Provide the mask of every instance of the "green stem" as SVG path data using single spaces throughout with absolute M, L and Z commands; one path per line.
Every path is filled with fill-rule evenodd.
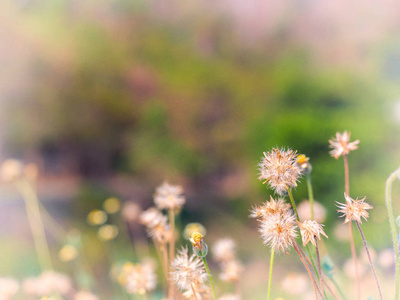
M 214 286 L 210 271 L 208 267 L 208 265 L 205 258 L 206 257 L 202 257 L 203 262 L 209 277 L 210 283 L 212 288 L 214 299 L 217 300 L 217 299 Z
M 391 190 L 393 181 L 399 176 L 400 172 L 400 168 L 399 168 L 389 176 L 386 182 L 385 199 L 388 215 L 390 225 L 391 229 L 392 239 L 395 257 L 395 300 L 399 300 L 399 287 L 400 283 L 399 281 L 400 277 L 399 275 L 400 261 L 398 247 L 398 240 L 397 238 L 398 234 L 396 228 L 395 220 L 393 211 L 392 200 Z
M 268 289 L 268 293 L 267 300 L 271 299 L 270 298 L 271 287 L 272 277 L 273 266 L 274 256 L 274 249 L 272 248 L 270 260 L 270 268 L 269 272 Z
M 333 277 L 329 277 L 332 282 L 338 291 L 341 296 L 343 300 L 347 300 L 347 299 L 340 287 L 334 279 Z
M 308 194 L 309 199 L 310 203 L 311 216 L 311 220 L 314 220 L 314 211 L 313 207 L 314 199 L 312 187 L 311 177 L 310 174 L 307 174 L 306 178 Z
M 298 220 L 299 221 L 300 221 L 296 206 L 294 201 L 293 196 L 290 189 L 289 188 L 287 189 L 289 197 L 291 201 L 292 206 Z

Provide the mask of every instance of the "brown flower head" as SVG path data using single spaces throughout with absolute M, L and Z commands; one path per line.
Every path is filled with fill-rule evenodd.
M 322 227 L 323 225 L 318 223 L 318 222 L 310 220 L 307 220 L 302 223 L 297 221 L 296 221 L 300 229 L 301 237 L 302 235 L 303 246 L 306 246 L 310 241 L 315 247 L 316 245 L 315 236 L 319 239 L 321 239 L 320 235 L 322 235 L 328 238 L 328 237 L 325 233 Z
M 302 174 L 299 166 L 297 163 L 297 152 L 290 149 L 286 150 L 282 149 L 277 149 L 273 148 L 270 152 L 264 154 L 260 163 L 258 164 L 260 173 L 259 179 L 265 181 L 262 183 L 268 183 L 270 187 L 279 195 L 283 195 L 287 190 L 297 186 L 298 179 Z
M 344 198 L 345 196 L 346 203 L 343 203 L 337 202 L 337 206 L 341 209 L 337 211 L 340 213 L 343 213 L 342 217 L 345 216 L 345 220 L 344 223 L 348 223 L 348 222 L 353 220 L 362 223 L 361 217 L 367 220 L 369 214 L 366 210 L 374 208 L 371 205 L 363 201 L 367 198 L 365 197 L 362 199 L 353 199 L 344 193 Z
M 295 222 L 296 218 L 293 214 L 291 210 L 290 210 L 278 215 L 273 215 L 266 219 L 261 221 L 261 223 L 259 231 L 263 240 L 264 244 L 270 246 L 272 249 L 280 251 L 285 251 L 293 245 L 293 240 L 297 237 L 296 228 L 296 224 Z
M 287 211 L 291 208 L 290 204 L 286 203 L 284 199 L 283 198 L 279 198 L 276 200 L 270 196 L 270 201 L 265 202 L 263 205 L 254 207 L 251 211 L 250 217 L 253 218 L 261 219 L 265 219 L 271 215 L 277 214 L 281 214 Z
M 338 131 L 336 134 L 336 138 L 329 140 L 330 145 L 331 146 L 329 147 L 334 149 L 330 151 L 331 156 L 337 159 L 342 155 L 348 155 L 350 151 L 358 149 L 359 140 L 357 140 L 353 142 L 349 142 L 350 140 L 350 135 L 351 134 L 346 131 L 344 131 L 341 135 Z

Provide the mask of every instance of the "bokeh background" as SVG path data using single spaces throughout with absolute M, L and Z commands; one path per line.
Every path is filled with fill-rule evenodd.
M 201 222 L 207 229 L 206 241 L 211 244 L 221 237 L 232 237 L 237 241 L 238 255 L 246 267 L 242 284 L 244 299 L 265 299 L 269 254 L 258 237 L 256 221 L 248 218 L 250 208 L 274 194 L 257 180 L 257 165 L 263 152 L 275 147 L 289 147 L 307 155 L 313 167 L 312 175 L 315 198 L 327 208 L 326 231 L 330 238 L 325 243 L 330 255 L 340 269 L 350 254 L 350 246 L 335 235 L 339 223 L 334 201 L 343 201 L 343 161 L 330 157 L 328 140 L 338 131 L 349 130 L 353 140 L 360 139 L 359 149 L 350 154 L 351 196 L 365 196 L 374 207 L 369 221 L 362 224 L 370 245 L 378 252 L 391 246 L 389 228 L 384 203 L 384 180 L 400 165 L 400 7 L 396 1 L 357 1 L 195 0 L 98 0 L 94 1 L 58 0 L 5 0 L 0 3 L 0 159 L 14 158 L 39 166 L 38 193 L 43 204 L 65 231 L 79 230 L 97 282 L 103 282 L 97 293 L 107 299 L 115 299 L 108 275 L 112 262 L 109 252 L 114 251 L 113 257 L 129 259 L 130 248 L 120 236 L 110 245 L 99 240 L 95 229 L 87 224 L 86 217 L 92 209 L 101 209 L 105 199 L 116 196 L 121 202 L 134 201 L 144 209 L 153 205 L 152 198 L 155 188 L 165 180 L 184 187 L 187 200 L 178 224 L 181 231 L 189 222 Z M 21 197 L 12 185 L 2 184 L 0 188 L 0 275 L 21 279 L 40 273 Z M 280 280 L 287 272 L 304 271 L 293 255 L 278 255 L 275 297 L 297 300 L 281 287 Z M 71 264 L 57 260 L 57 254 L 67 237 L 54 238 L 48 233 L 56 267 L 60 271 L 75 277 Z M 298 203 L 308 197 L 304 179 L 293 194 Z M 144 230 L 139 225 L 132 234 L 138 237 L 137 248 L 145 238 Z M 393 199 L 398 202 L 400 190 L 397 186 Z M 217 267 L 210 261 L 213 272 L 218 273 Z M 361 253 L 361 242 L 357 237 L 356 242 Z M 230 288 L 220 284 L 219 291 Z M 188 245 L 182 238 L 178 244 Z

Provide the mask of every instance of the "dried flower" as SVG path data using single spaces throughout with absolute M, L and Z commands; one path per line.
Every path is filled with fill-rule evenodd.
M 124 266 L 125 278 L 125 287 L 127 292 L 132 294 L 133 293 L 143 295 L 155 289 L 157 281 L 155 273 L 152 265 L 143 263 L 144 264 L 130 264 Z
M 167 217 L 162 214 L 157 208 L 153 207 L 152 207 L 147 210 L 141 213 L 140 218 L 140 222 L 148 228 L 150 228 L 154 227 L 160 223 L 167 222 Z
M 283 195 L 287 190 L 297 186 L 298 178 L 302 175 L 296 159 L 296 151 L 289 149 L 285 151 L 284 149 L 277 149 L 273 148 L 271 152 L 265 153 L 264 151 L 264 156 L 259 164 L 258 163 L 260 173 L 259 180 L 266 180 L 262 183 L 268 183 L 270 187 L 279 195 Z
M 185 202 L 185 198 L 182 194 L 184 189 L 180 186 L 175 186 L 171 185 L 166 182 L 165 181 L 162 185 L 157 188 L 154 197 L 154 201 L 157 207 L 160 209 L 174 210 L 176 211 L 180 209 Z
M 202 261 L 197 257 L 193 254 L 189 257 L 187 248 L 182 248 L 179 252 L 176 258 L 171 263 L 173 271 L 172 270 L 172 275 L 174 283 L 181 291 L 185 291 L 191 289 L 192 285 L 198 286 L 204 283 L 208 276 L 205 269 Z
M 123 217 L 126 222 L 131 223 L 137 222 L 141 213 L 141 207 L 137 204 L 131 201 L 128 201 L 123 204 L 122 210 L 121 212 Z
M 351 134 L 344 130 L 343 135 L 336 131 L 336 138 L 329 140 L 330 145 L 331 146 L 329 147 L 334 149 L 330 151 L 331 156 L 337 159 L 342 155 L 348 155 L 350 151 L 358 149 L 358 145 L 360 141 L 358 140 L 349 143 L 350 139 L 350 135 Z
M 7 299 L 12 299 L 12 298 L 17 292 L 19 288 L 19 284 L 15 279 L 11 278 L 0 278 L 0 299 L 9 300 Z
M 354 200 L 350 197 L 344 193 L 344 198 L 345 196 L 346 203 L 343 203 L 337 202 L 339 208 L 338 212 L 343 213 L 342 217 L 345 216 L 345 220 L 344 223 L 348 223 L 348 222 L 353 220 L 362 223 L 361 217 L 367 220 L 369 214 L 366 210 L 374 208 L 371 205 L 363 201 L 367 198 L 365 197 L 362 199 L 358 200 L 358 198 Z
M 293 240 L 297 237 L 296 230 L 296 224 L 295 222 L 296 218 L 291 211 L 287 211 L 280 215 L 276 216 L 272 216 L 262 221 L 260 227 L 259 231 L 263 240 L 264 244 L 270 246 L 272 249 L 280 251 L 285 251 L 292 246 Z
M 289 210 L 291 208 L 290 204 L 286 203 L 284 199 L 283 198 L 279 198 L 276 200 L 270 196 L 270 201 L 266 202 L 262 205 L 257 207 L 257 206 L 252 209 L 251 212 L 250 216 L 251 218 L 264 219 L 270 216 L 271 215 L 278 214 L 282 214 Z
M 26 294 L 40 296 L 48 296 L 54 293 L 58 293 L 62 295 L 66 294 L 72 289 L 72 285 L 69 277 L 63 274 L 52 271 L 44 271 L 39 277 L 31 278 L 27 278 L 23 283 L 23 289 Z
M 321 239 L 320 235 L 322 235 L 328 238 L 323 229 L 322 226 L 324 226 L 323 224 L 319 224 L 318 222 L 310 220 L 307 220 L 302 223 L 297 221 L 296 221 L 300 229 L 301 235 L 303 242 L 303 246 L 306 246 L 310 241 L 315 247 L 316 245 L 315 237 L 316 237 L 320 240 Z
M 235 258 L 235 247 L 236 247 L 235 243 L 232 239 L 228 238 L 224 238 L 217 241 L 214 245 L 212 249 L 213 255 L 215 260 L 221 262 L 227 261 L 231 260 Z
M 221 272 L 220 277 L 222 281 L 231 282 L 236 282 L 240 279 L 240 275 L 243 270 L 243 268 L 242 264 L 238 261 L 234 259 L 231 259 L 231 260 L 223 262 L 221 265 Z

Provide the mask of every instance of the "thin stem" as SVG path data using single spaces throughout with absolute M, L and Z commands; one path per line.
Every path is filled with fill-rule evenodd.
M 170 225 L 171 235 L 169 243 L 169 257 L 171 262 L 172 262 L 175 256 L 175 214 L 173 209 L 169 209 L 168 214 L 169 212 L 169 221 Z M 170 278 L 169 299 L 173 299 L 174 297 L 174 288 L 171 283 L 171 279 Z
M 320 258 L 318 246 L 318 242 L 317 237 L 314 237 L 316 242 L 316 247 L 315 245 L 317 260 L 318 270 L 320 283 L 321 287 L 321 291 L 324 293 L 323 283 L 322 274 L 321 266 L 320 262 Z M 325 300 L 325 297 L 324 298 Z
M 271 299 L 270 298 L 271 287 L 272 277 L 273 266 L 274 258 L 274 249 L 272 248 L 270 259 L 270 267 L 269 272 L 268 287 L 268 291 L 267 300 Z
M 332 289 L 324 279 L 322 279 L 323 283 L 326 287 L 328 290 L 336 300 L 340 300 L 339 299 L 338 297 Z M 326 295 L 325 298 L 327 298 Z
M 392 239 L 395 257 L 395 300 L 399 300 L 400 272 L 400 261 L 398 248 L 399 248 L 397 236 L 398 234 L 396 227 L 393 209 L 392 202 L 392 197 L 391 193 L 393 181 L 399 176 L 400 172 L 400 168 L 399 168 L 389 176 L 386 182 L 385 196 L 385 200 L 388 214 L 389 222 L 391 229 Z
M 314 198 L 313 194 L 311 178 L 310 174 L 307 174 L 306 178 L 308 194 L 309 199 L 310 203 L 311 219 L 312 220 L 314 220 L 314 207 L 313 209 Z
M 358 299 L 360 300 L 361 296 L 361 290 L 360 283 L 359 274 L 358 270 L 357 257 L 354 240 L 352 229 L 352 225 L 350 221 L 348 226 L 350 235 L 350 237 L 351 251 L 355 269 L 357 292 Z M 343 154 L 344 161 L 345 179 L 345 193 L 350 196 L 349 189 L 349 175 L 348 158 L 347 154 Z
M 334 279 L 333 277 L 329 277 L 332 282 L 333 283 L 340 294 L 343 300 L 347 300 L 347 299 L 343 292 L 338 284 Z
M 288 188 L 287 187 L 288 194 L 291 201 L 292 206 L 298 220 L 299 221 L 300 221 L 296 206 L 294 200 L 293 196 L 290 189 Z
M 323 296 L 316 285 L 315 281 L 309 268 L 303 257 L 300 252 L 300 248 L 294 240 L 293 243 L 294 248 L 298 254 L 309 275 L 313 285 L 315 294 L 316 300 L 318 300 L 318 295 L 317 291 L 319 292 L 321 296 Z
M 36 251 L 38 256 L 39 262 L 43 271 L 45 270 L 52 269 L 52 265 L 50 253 L 46 237 L 43 223 L 40 212 L 39 204 L 39 200 L 36 195 L 29 182 L 24 180 L 20 182 L 16 183 L 16 185 L 24 199 L 26 208 L 26 211 L 32 234 Z
M 376 282 L 380 297 L 381 300 L 383 299 L 381 290 L 375 269 L 373 265 L 369 251 L 367 245 L 366 240 L 360 225 L 358 221 L 355 221 L 355 222 L 360 233 L 363 241 L 364 247 L 366 251 L 369 261 L 374 277 Z
M 210 271 L 208 267 L 208 265 L 206 261 L 205 257 L 202 257 L 203 262 L 206 270 L 207 271 L 210 282 L 212 288 L 214 299 L 217 300 L 217 299 L 214 286 Z

